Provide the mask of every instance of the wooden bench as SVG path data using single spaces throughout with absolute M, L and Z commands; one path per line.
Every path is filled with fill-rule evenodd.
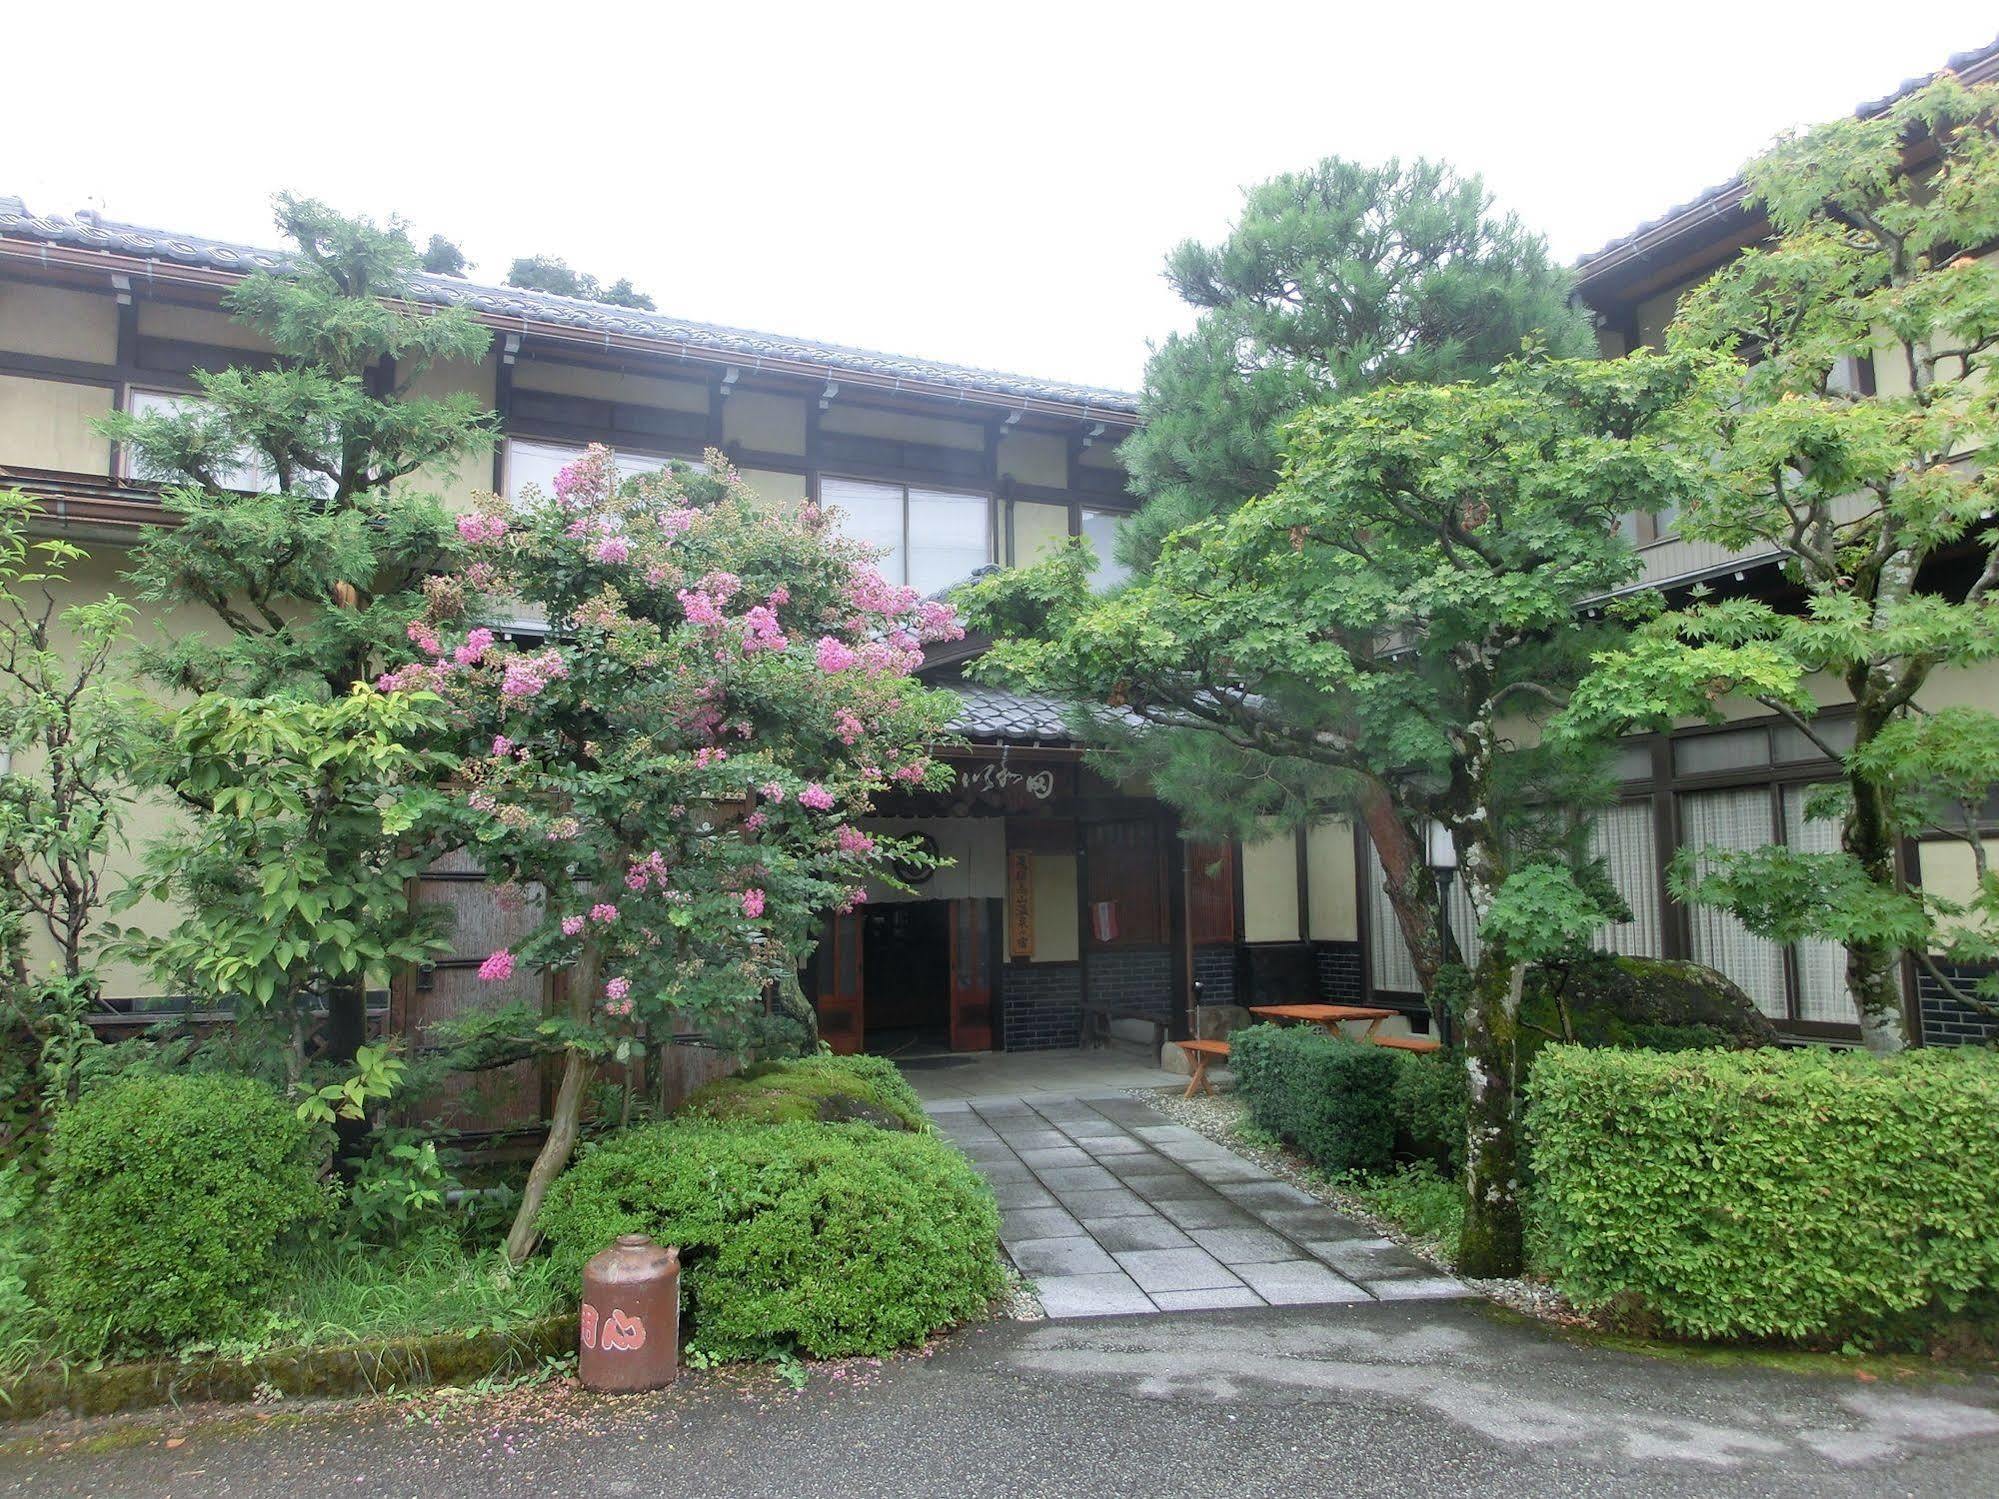
M 1193 1068 L 1191 1076 L 1183 1097 L 1190 1098 L 1201 1092 L 1213 1094 L 1215 1090 L 1207 1077 L 1207 1070 L 1211 1060 L 1230 1056 L 1230 1045 L 1226 1040 L 1210 1039 L 1191 1039 L 1173 1042 L 1188 1056 Z
M 1428 1053 L 1440 1050 L 1440 1043 L 1435 1037 L 1410 1035 L 1411 1036 L 1375 1036 L 1371 1038 L 1374 1045 L 1421 1053 Z

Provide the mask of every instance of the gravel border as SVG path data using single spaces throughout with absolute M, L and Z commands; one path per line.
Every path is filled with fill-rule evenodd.
M 1245 1107 L 1231 1095 L 1202 1095 L 1189 1099 L 1171 1089 L 1131 1091 L 1172 1120 L 1228 1148 L 1340 1212 L 1362 1222 L 1495 1303 L 1551 1324 L 1572 1327 L 1591 1325 L 1552 1284 L 1528 1278 L 1469 1278 L 1452 1271 L 1435 1241 L 1417 1237 L 1375 1213 L 1363 1201 L 1337 1188 L 1295 1151 L 1247 1138 L 1240 1132 L 1245 1120 Z

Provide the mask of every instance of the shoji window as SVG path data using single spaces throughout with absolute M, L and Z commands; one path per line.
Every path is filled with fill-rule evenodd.
M 555 476 L 585 452 L 583 445 L 509 439 L 506 454 L 506 490 L 509 497 L 517 497 L 530 483 L 545 494 L 553 494 Z M 672 462 L 681 462 L 699 471 L 705 466 L 697 461 L 618 449 L 612 454 L 620 479 L 663 470 Z
M 819 489 L 822 505 L 837 510 L 840 533 L 882 552 L 877 564 L 885 579 L 913 587 L 926 596 L 953 585 L 992 560 L 990 504 L 984 496 L 893 484 L 822 476 Z
M 1420 982 L 1387 893 L 1385 869 L 1370 841 L 1368 852 L 1371 883 L 1369 906 L 1369 947 L 1374 988 L 1395 992 L 1420 992 Z M 1462 877 L 1453 879 L 1449 900 L 1451 933 L 1466 963 L 1476 962 L 1481 945 L 1478 938 L 1478 917 L 1466 892 Z
M 1123 513 L 1083 507 L 1080 512 L 1080 531 L 1089 540 L 1098 560 L 1097 570 L 1092 578 L 1092 587 L 1098 591 L 1106 591 L 1126 581 L 1130 570 L 1116 559 L 1117 534 L 1125 517 Z
M 1606 926 L 1597 936 L 1594 945 L 1606 951 L 1633 956 L 1660 957 L 1664 953 L 1659 908 L 1658 866 L 1651 800 L 1624 801 L 1602 812 L 1591 827 L 1590 852 L 1604 861 L 1612 882 L 1633 913 L 1632 921 Z
M 1799 1005 L 1798 1019 L 1811 1022 L 1856 1024 L 1858 1019 L 1845 983 L 1846 952 L 1842 945 L 1821 939 L 1806 939 L 1794 945 L 1794 959 Z M 1805 819 L 1804 808 L 1816 786 L 1790 785 L 1783 789 L 1783 809 L 1786 844 L 1802 852 L 1821 853 L 1836 851 L 1839 846 L 1839 825 L 1834 821 Z
M 1776 1019 L 1788 1018 L 1788 1008 L 1782 949 L 1775 943 L 1750 933 L 1733 915 L 1710 906 L 1688 906 L 1693 958 L 1724 973 L 1743 987 L 1765 1013 Z M 1774 839 L 1770 790 L 1767 786 L 1687 793 L 1679 801 L 1683 842 L 1687 847 L 1751 850 L 1768 846 Z

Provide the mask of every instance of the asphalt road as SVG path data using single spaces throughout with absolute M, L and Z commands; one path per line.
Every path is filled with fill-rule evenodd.
M 751 1376 L 688 1375 L 672 1392 L 614 1401 L 549 1384 L 476 1400 L 384 1401 L 298 1413 L 163 1419 L 88 1440 L 66 1431 L 0 1456 L 0 1493 L 128 1495 L 626 1496 L 1060 1496 L 1183 1496 L 1706 1495 L 1993 1495 L 1999 1492 L 1999 1380 L 1873 1379 L 1702 1364 L 1571 1344 L 1468 1303 L 1385 1303 L 984 1326 L 947 1339 L 929 1356 L 820 1366 L 800 1393 L 763 1371 Z

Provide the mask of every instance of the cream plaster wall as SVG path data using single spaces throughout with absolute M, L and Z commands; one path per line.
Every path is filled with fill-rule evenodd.
M 1300 937 L 1296 844 L 1291 834 L 1284 834 L 1242 845 L 1243 929 L 1246 942 L 1297 941 Z
M 41 356 L 104 364 L 115 363 L 117 350 L 117 305 L 113 296 L 0 280 L 0 349 Z
M 724 401 L 722 410 L 724 442 L 743 446 L 753 451 L 803 456 L 805 451 L 806 409 L 804 399 L 738 390 Z
M 0 463 L 104 476 L 109 473 L 110 443 L 91 428 L 92 420 L 110 413 L 113 395 L 108 387 L 0 375 Z
M 1319 941 L 1358 941 L 1358 906 L 1354 834 L 1350 824 L 1334 821 L 1316 824 L 1307 831 L 1307 875 L 1309 891 L 1309 938 Z
M 1022 565 L 1038 560 L 1068 540 L 1068 506 L 1018 501 L 1013 503 L 1013 535 L 1015 564 Z

